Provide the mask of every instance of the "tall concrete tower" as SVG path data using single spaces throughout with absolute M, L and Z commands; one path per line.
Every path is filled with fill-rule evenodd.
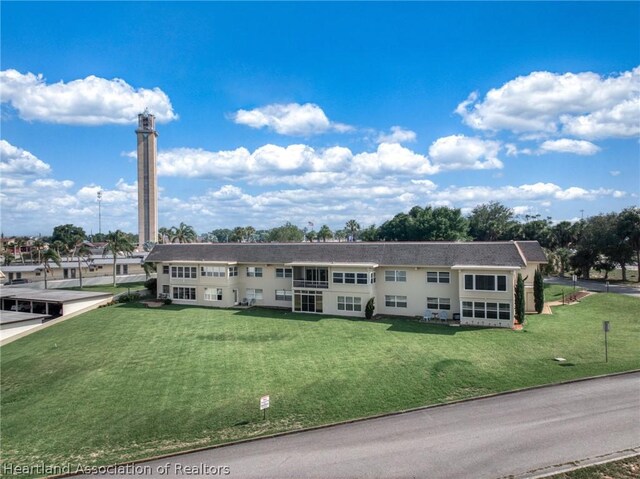
M 157 242 L 158 233 L 157 182 L 156 164 L 157 160 L 157 138 L 158 134 L 155 129 L 155 117 L 146 110 L 138 116 L 138 128 L 136 129 L 137 143 L 138 187 L 138 219 L 139 247 L 142 248 L 143 244 L 148 241 Z

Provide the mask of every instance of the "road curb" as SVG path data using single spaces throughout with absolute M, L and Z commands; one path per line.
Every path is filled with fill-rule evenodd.
M 119 468 L 164 459 L 176 457 L 199 452 L 275 438 L 351 424 L 416 412 L 475 401 L 552 387 L 613 377 L 640 373 L 640 369 L 575 379 L 560 382 L 534 386 L 458 400 L 386 413 L 343 421 L 276 433 L 196 448 L 129 461 L 102 466 L 106 468 Z M 83 471 L 70 473 L 46 476 L 45 479 L 54 479 L 82 475 Z

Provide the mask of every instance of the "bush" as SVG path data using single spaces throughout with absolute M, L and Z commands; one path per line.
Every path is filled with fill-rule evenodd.
M 164 304 L 166 305 L 170 305 L 172 304 L 172 300 L 171 298 L 168 298 L 164 299 Z
M 535 311 L 539 314 L 543 311 L 544 305 L 544 284 L 543 280 L 542 275 L 540 271 L 536 270 L 534 278 L 534 293 Z
M 372 319 L 375 309 L 374 298 L 370 298 L 366 305 L 365 310 L 365 316 L 368 320 Z
M 525 319 L 525 288 L 524 281 L 522 277 L 521 273 L 518 273 L 516 286 L 515 289 L 515 312 L 514 310 L 516 322 L 519 324 L 523 324 Z
M 124 294 L 118 297 L 117 302 L 120 303 L 126 303 L 138 300 L 140 296 L 136 293 L 130 293 L 128 294 Z
M 157 278 L 151 278 L 147 280 L 144 283 L 145 288 L 149 290 L 151 292 L 151 296 L 156 297 L 157 295 Z

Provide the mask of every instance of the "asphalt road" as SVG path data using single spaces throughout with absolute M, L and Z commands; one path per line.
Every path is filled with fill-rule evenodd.
M 606 284 L 600 281 L 578 279 L 576 282 L 576 286 L 583 288 L 589 291 L 598 292 L 607 292 L 628 295 L 640 298 L 640 285 L 636 284 L 624 284 L 610 283 L 608 290 Z M 544 281 L 551 284 L 561 284 L 567 286 L 567 292 L 572 291 L 573 283 L 571 278 L 550 277 L 545 279 Z
M 141 464 L 146 470 L 137 477 L 321 478 L 475 478 L 532 477 L 565 468 L 573 462 L 589 463 L 640 452 L 640 372 L 521 392 L 337 426 L 198 452 Z

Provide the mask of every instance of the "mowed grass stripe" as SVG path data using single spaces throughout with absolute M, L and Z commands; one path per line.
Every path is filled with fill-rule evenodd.
M 22 464 L 30 462 L 104 464 L 271 433 L 575 378 L 640 368 L 637 346 L 640 335 L 640 300 L 623 296 L 600 294 L 583 299 L 580 304 L 554 308 L 553 316 L 530 316 L 524 331 L 448 327 L 403 319 L 388 319 L 373 322 L 263 310 L 236 311 L 177 306 L 149 310 L 136 303 L 98 309 L 2 347 L 1 364 L 3 461 Z M 602 319 L 611 319 L 609 362 L 604 362 Z M 257 401 L 263 394 L 270 394 L 272 406 L 263 422 Z M 552 360 L 557 355 L 568 359 L 564 366 Z

